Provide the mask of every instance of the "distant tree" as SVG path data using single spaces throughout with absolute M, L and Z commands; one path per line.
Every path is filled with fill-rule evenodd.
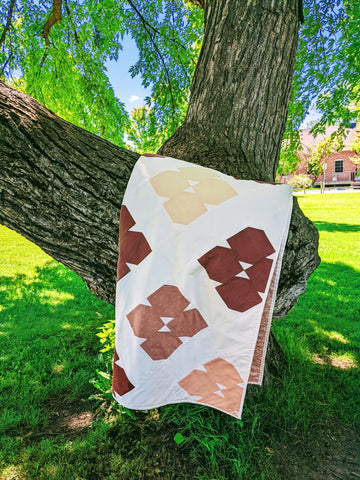
M 293 151 L 295 147 L 294 144 L 290 144 L 289 142 L 283 141 L 282 149 L 281 149 L 277 171 L 277 175 L 288 175 L 294 173 L 300 161 L 299 153 L 302 149 L 301 143 L 297 146 L 298 150 Z
M 358 124 L 355 131 L 355 138 L 354 140 L 351 144 L 351 148 L 356 152 L 355 155 L 350 158 L 350 159 L 355 165 L 360 166 L 360 128 L 359 124 Z
M 152 109 L 146 106 L 141 106 L 143 107 L 136 108 L 131 111 L 130 122 L 125 131 L 127 135 L 126 143 L 133 149 L 138 152 L 156 153 L 156 152 L 170 135 L 171 131 L 171 126 L 168 128 L 158 121 L 154 112 Z
M 306 159 L 306 164 L 307 170 L 311 176 L 312 185 L 314 185 L 318 177 L 323 171 L 323 166 L 330 154 L 335 151 L 339 151 L 343 146 L 342 140 L 338 137 L 333 137 L 331 136 L 326 138 L 322 141 L 318 142 L 315 147 L 310 149 L 304 154 Z
M 303 189 L 303 193 L 306 194 L 306 188 L 311 187 L 312 183 L 311 179 L 307 176 L 303 174 L 299 174 L 301 175 L 295 175 L 289 182 L 289 184 L 294 186 L 295 188 L 299 188 Z
M 305 21 L 299 33 L 299 46 L 295 70 L 293 88 L 289 111 L 287 128 L 285 134 L 285 138 L 294 144 L 293 151 L 297 150 L 297 140 L 295 131 L 311 108 L 315 108 L 321 116 L 320 120 L 313 126 L 313 131 L 317 133 L 324 133 L 327 125 L 338 125 L 345 129 L 353 122 L 359 120 L 360 110 L 360 58 L 359 54 L 360 36 L 360 2 L 356 0 L 336 0 L 330 1 L 304 0 L 304 13 Z

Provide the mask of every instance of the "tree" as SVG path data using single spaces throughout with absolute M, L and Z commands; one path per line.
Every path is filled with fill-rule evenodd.
M 114 302 L 118 225 L 118 218 L 122 197 L 134 163 L 139 155 L 102 139 L 109 125 L 102 115 L 102 93 L 97 95 L 83 116 L 80 123 L 97 134 L 90 133 L 59 118 L 35 100 L 0 83 L 0 222 L 21 233 L 42 247 L 45 251 L 80 275 L 95 295 L 109 302 Z M 223 0 L 218 2 L 194 2 L 204 7 L 204 37 L 200 54 L 193 77 L 187 113 L 181 125 L 160 149 L 159 153 L 194 162 L 240 178 L 273 181 L 276 171 L 290 98 L 299 24 L 302 14 L 300 0 Z M 100 68 L 94 73 L 87 68 L 91 62 L 89 50 L 94 45 L 96 62 L 101 63 L 101 52 L 107 51 L 116 39 L 96 29 L 99 16 L 106 15 L 97 2 L 77 5 L 79 9 L 92 9 L 94 38 L 90 46 L 86 22 L 76 23 L 74 3 L 65 3 L 69 9 L 68 18 L 71 26 L 68 35 L 78 40 L 71 55 L 61 41 L 61 24 L 54 24 L 48 32 L 43 24 L 42 38 L 38 36 L 39 24 L 33 29 L 37 39 L 27 38 L 27 48 L 31 45 L 41 70 L 52 55 L 55 62 L 59 52 L 51 46 L 53 39 L 64 58 L 64 63 L 55 67 L 69 69 L 66 73 L 81 99 L 85 99 L 87 83 L 99 82 L 100 91 L 109 91 Z M 295 303 L 299 294 L 304 291 L 307 278 L 319 262 L 317 252 L 318 232 L 301 212 L 295 201 L 274 316 L 284 316 Z M 179 114 L 184 102 L 176 96 L 168 65 L 154 41 L 155 32 L 148 20 L 139 14 L 147 37 L 138 38 L 140 50 L 152 48 L 150 60 L 157 59 L 162 66 L 162 74 L 151 72 L 164 104 L 163 117 Z M 180 66 L 183 62 L 181 37 L 171 37 L 173 30 L 164 29 L 168 44 L 177 45 Z M 37 80 L 27 66 L 24 75 L 27 85 L 38 88 Z M 134 2 L 128 1 L 130 15 L 127 21 L 135 21 Z M 23 13 L 34 16 L 40 7 L 37 3 Z M 113 11 L 106 21 L 115 21 L 117 28 L 122 28 Z M 111 134 L 120 145 L 122 136 L 115 131 Z M 46 73 L 43 89 L 52 86 Z M 153 109 L 161 118 L 160 103 Z M 109 1 L 113 8 L 119 8 L 119 2 Z M 182 2 L 171 2 L 178 8 L 184 8 Z M 81 59 L 81 68 L 75 62 L 75 54 Z M 162 2 L 154 2 L 149 14 Z M 82 85 L 73 85 L 83 76 Z M 183 24 L 178 24 L 179 31 L 186 30 Z M 72 96 L 66 107 L 71 111 Z M 10 36 L 10 42 L 16 44 L 17 40 Z M 184 76 L 181 65 L 179 78 Z M 37 47 L 45 40 L 45 47 Z M 146 68 L 138 64 L 137 69 Z
M 351 144 L 351 148 L 355 151 L 355 155 L 350 158 L 350 159 L 355 165 L 360 166 L 360 154 L 359 156 L 360 148 L 360 132 L 359 125 L 357 125 L 355 132 L 355 136 L 354 140 Z
M 360 105 L 360 60 L 359 53 L 360 31 L 360 6 L 358 0 L 336 0 L 329 2 L 310 0 L 304 0 L 304 14 L 305 20 L 299 34 L 299 46 L 295 70 L 293 88 L 288 119 L 288 124 L 285 137 L 290 143 L 294 144 L 293 152 L 297 150 L 298 140 L 296 132 L 309 109 L 314 107 L 321 115 L 321 119 L 312 127 L 313 133 L 324 133 L 327 125 L 339 125 L 341 129 L 348 128 L 351 123 L 359 119 L 359 108 L 353 108 Z
M 296 188 L 301 188 L 303 189 L 303 193 L 306 194 L 306 188 L 310 187 L 312 184 L 311 179 L 307 176 L 303 174 L 298 174 L 300 175 L 296 175 L 288 182 Z
M 321 141 L 316 144 L 314 148 L 309 148 L 305 154 L 307 170 L 311 174 L 312 184 L 313 186 L 318 177 L 323 171 L 323 166 L 330 154 L 335 151 L 339 151 L 343 146 L 343 142 L 337 137 L 332 137 L 330 136 Z
M 137 151 L 155 153 L 169 136 L 171 131 L 171 127 L 169 128 L 164 127 L 161 123 L 157 121 L 154 111 L 148 107 L 143 106 L 138 108 L 133 109 L 131 113 L 131 121 L 129 127 L 125 130 L 128 137 L 127 144 Z

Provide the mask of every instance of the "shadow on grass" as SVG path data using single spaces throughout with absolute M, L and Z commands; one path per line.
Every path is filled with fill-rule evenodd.
M 325 231 L 332 232 L 336 231 L 343 232 L 360 232 L 360 225 L 355 225 L 342 223 L 338 223 L 321 221 L 313 221 L 314 225 L 316 226 L 319 231 Z
M 40 429 L 51 429 L 50 423 L 54 412 L 52 399 L 63 395 L 65 412 L 67 403 L 72 404 L 76 403 L 85 405 L 89 396 L 95 392 L 89 381 L 95 374 L 100 345 L 96 334 L 100 326 L 115 315 L 113 307 L 104 303 L 93 296 L 78 276 L 60 264 L 50 260 L 44 267 L 38 267 L 31 277 L 21 274 L 10 277 L 0 277 L 0 376 L 3 380 L 0 384 L 0 431 L 9 432 L 10 436 Z
M 98 318 L 103 316 L 96 310 L 104 310 L 104 305 L 109 311 L 113 308 L 93 296 L 84 283 L 75 273 L 54 261 L 49 261 L 45 266 L 36 268 L 35 273 L 31 278 L 21 274 L 8 277 L 4 276 L 0 277 L 0 316 L 3 335 L 15 328 L 15 330 L 34 327 L 41 335 L 41 325 L 46 333 L 46 331 L 62 324 L 64 329 L 78 329 L 86 328 L 89 318 Z
M 258 395 L 246 400 L 242 423 L 217 411 L 194 405 L 177 405 L 159 409 L 159 420 L 147 413 L 135 412 L 136 421 L 127 417 L 111 425 L 100 420 L 87 429 L 86 434 L 74 440 L 70 449 L 66 436 L 46 437 L 42 440 L 43 424 L 28 426 L 22 432 L 24 439 L 17 440 L 19 432 L 11 431 L 3 452 L 7 464 L 21 462 L 27 478 L 76 479 L 114 478 L 128 480 L 137 478 L 186 479 L 203 478 L 232 479 L 259 479 L 262 472 L 267 472 L 267 478 L 278 478 L 278 467 L 271 459 L 271 449 L 278 448 L 276 441 L 286 446 L 291 438 L 296 444 L 296 452 L 304 451 L 307 445 L 311 472 L 316 472 L 320 456 L 326 469 L 325 453 L 321 449 L 324 433 L 329 426 L 329 418 L 336 417 L 338 422 L 352 419 L 356 394 L 355 368 L 343 369 L 327 363 L 316 362 L 315 354 L 324 359 L 333 355 L 355 354 L 357 343 L 357 322 L 360 317 L 358 293 L 359 284 L 358 273 L 348 266 L 322 263 L 311 277 L 307 291 L 287 318 L 274 323 L 274 328 L 279 335 L 290 364 L 283 377 L 279 374 L 268 387 L 259 387 Z M 52 350 L 61 348 L 63 357 L 68 356 L 71 361 L 64 365 L 64 373 L 73 377 L 70 388 L 90 378 L 99 345 L 95 336 L 96 328 L 106 321 L 106 313 L 114 310 L 92 296 L 78 277 L 67 269 L 51 261 L 44 267 L 38 269 L 34 278 L 29 279 L 23 275 L 0 278 L 1 329 L 5 340 L 22 336 L 24 355 L 19 361 L 20 368 L 32 362 L 31 351 L 44 356 L 44 367 L 49 376 L 47 393 L 42 396 L 37 394 L 32 386 L 26 393 L 31 396 L 29 403 L 38 404 L 42 412 L 48 408 L 49 391 L 57 395 L 65 384 L 57 383 L 60 375 L 51 371 L 58 354 Z M 88 367 L 81 377 L 76 377 L 75 363 L 81 354 Z M 186 440 L 183 446 L 178 447 L 173 440 L 175 433 L 181 433 Z M 26 402 L 18 397 L 11 407 L 26 411 Z M 4 372 L 10 372 L 14 364 L 9 343 L 9 363 Z M 291 470 L 279 478 L 301 478 Z M 86 391 L 82 390 L 76 397 L 79 401 Z M 299 472 L 303 468 L 299 454 Z M 14 460 L 14 452 L 20 453 Z M 289 458 L 288 466 L 294 458 Z
M 300 298 L 297 305 L 285 319 L 273 323 L 273 329 L 288 358 L 293 382 L 292 392 L 288 392 L 297 408 L 300 414 L 307 417 L 310 426 L 313 415 L 318 415 L 319 421 L 338 415 L 339 421 L 354 423 L 354 418 L 359 411 L 357 406 L 358 392 L 357 386 L 360 363 L 359 347 L 360 305 L 359 291 L 360 287 L 359 273 L 347 265 L 322 263 L 309 279 L 307 291 Z M 305 425 L 305 417 L 296 419 Z M 299 398 L 293 399 L 295 391 Z M 288 390 L 285 384 L 283 389 Z
M 335 264 L 321 263 L 309 279 L 307 290 L 299 299 L 298 304 L 288 316 L 278 324 L 290 329 L 290 333 L 298 334 L 300 341 L 307 345 L 308 353 L 321 355 L 321 351 L 331 351 L 332 349 L 340 355 L 350 353 L 358 355 L 358 329 L 360 325 L 360 274 L 352 268 L 344 264 Z M 274 322 L 274 329 L 277 329 L 278 322 Z

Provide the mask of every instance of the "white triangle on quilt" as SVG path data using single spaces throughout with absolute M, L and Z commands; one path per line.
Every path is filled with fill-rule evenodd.
M 173 321 L 173 317 L 160 317 L 161 319 L 165 324 L 166 326 L 172 319 Z
M 123 364 L 120 359 L 119 357 L 114 363 L 118 366 L 122 368 L 123 368 Z
M 194 180 L 187 180 L 190 185 L 192 186 L 197 184 L 201 182 Z
M 248 275 L 247 275 L 245 270 L 242 271 L 236 275 L 236 277 L 248 279 L 250 279 Z
M 217 386 L 219 387 L 220 391 L 226 389 L 227 387 L 218 382 L 216 382 Z
M 158 332 L 171 332 L 171 330 L 165 325 L 160 329 L 159 328 Z
M 209 204 L 204 202 L 204 204 L 207 210 L 210 212 L 213 210 L 216 210 L 218 206 L 218 205 Z
M 218 239 L 217 238 L 216 245 L 216 246 L 223 247 L 225 248 L 230 249 L 229 243 L 227 242 L 226 238 L 222 238 L 222 237 Z
M 189 341 L 190 337 L 185 336 L 181 336 L 179 337 L 178 337 L 182 343 L 185 343 Z
M 222 398 L 226 398 L 225 397 L 222 392 L 221 390 L 217 390 L 219 391 L 215 391 L 214 393 L 222 397 Z
M 195 193 L 196 193 L 192 186 L 189 187 L 184 190 L 184 192 Z
M 253 266 L 252 264 L 241 261 L 239 261 L 240 264 L 244 270 L 245 270 Z

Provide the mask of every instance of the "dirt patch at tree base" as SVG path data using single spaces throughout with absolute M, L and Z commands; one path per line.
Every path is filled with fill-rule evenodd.
M 76 402 L 69 402 L 62 396 L 51 399 L 47 405 L 47 407 L 49 418 L 47 431 L 44 429 L 44 436 L 49 435 L 63 435 L 76 437 L 84 430 L 91 426 L 95 418 L 95 414 L 91 410 L 91 406 L 86 401 Z
M 283 441 L 278 443 L 274 447 L 273 462 L 282 480 L 355 480 L 360 479 L 360 463 L 359 444 L 360 438 L 358 430 L 354 425 L 346 427 L 335 427 L 331 429 L 325 430 L 321 438 L 309 436 L 307 440 L 292 440 L 287 442 Z

